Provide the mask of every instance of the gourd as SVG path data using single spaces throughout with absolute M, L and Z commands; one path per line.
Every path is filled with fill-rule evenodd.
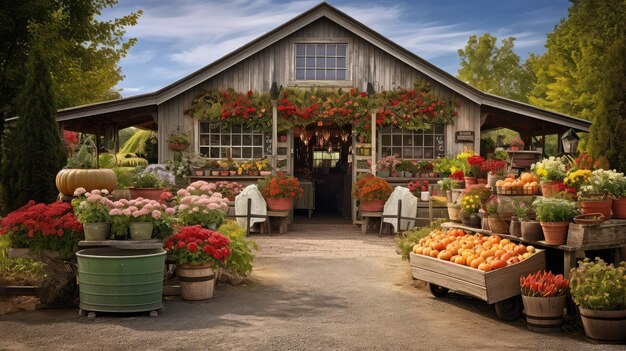
M 116 187 L 117 177 L 113 170 L 109 169 L 99 169 L 95 168 L 95 156 L 90 152 L 90 148 L 95 149 L 95 145 L 91 139 L 87 139 L 81 146 L 78 152 L 71 157 L 68 161 L 67 168 L 63 169 L 57 174 L 55 182 L 57 189 L 63 194 L 67 196 L 73 196 L 75 190 L 81 187 L 88 191 L 99 189 L 106 189 L 110 192 L 114 191 Z

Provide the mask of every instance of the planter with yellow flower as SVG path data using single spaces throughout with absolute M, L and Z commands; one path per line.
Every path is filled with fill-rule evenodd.
M 606 219 L 611 218 L 612 199 L 607 195 L 613 186 L 615 179 L 614 175 L 618 173 L 611 171 L 606 171 L 601 169 L 593 171 L 586 169 L 581 169 L 570 172 L 564 180 L 565 184 L 574 188 L 578 191 L 578 198 L 581 211 L 581 214 L 602 213 Z
M 541 181 L 541 189 L 544 197 L 548 197 L 554 195 L 558 190 L 558 185 L 563 183 L 563 179 L 567 176 L 567 166 L 566 168 L 567 159 L 559 157 L 551 157 L 553 156 L 531 165 L 531 170 L 538 176 Z

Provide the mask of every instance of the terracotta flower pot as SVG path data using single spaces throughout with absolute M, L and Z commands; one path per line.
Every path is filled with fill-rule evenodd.
M 544 239 L 542 227 L 540 223 L 535 221 L 521 221 L 520 224 L 520 229 L 523 240 L 528 241 L 539 241 Z
M 229 176 L 229 171 L 220 171 L 219 174 L 221 176 Z
M 220 172 L 218 171 L 211 171 L 211 175 L 214 176 L 219 176 Z
M 626 197 L 621 197 L 623 198 L 613 199 L 612 204 L 613 217 L 619 219 L 626 219 Z
M 169 143 L 168 146 L 170 150 L 175 151 L 183 151 L 187 149 L 189 145 L 190 144 L 181 144 Z
M 486 178 L 477 178 L 477 184 L 481 184 L 486 185 L 488 184 L 488 179 Z
M 200 169 L 198 169 L 194 170 L 195 177 L 196 176 L 203 176 L 204 174 L 204 170 Z
M 541 181 L 541 186 L 542 194 L 544 197 L 548 197 L 558 192 L 555 185 L 563 183 L 561 182 L 563 181 Z
M 266 202 L 269 209 L 275 211 L 289 211 L 293 206 L 293 198 L 265 198 Z
M 556 332 L 560 331 L 563 318 L 563 313 L 565 305 L 566 297 L 565 295 L 552 297 L 534 297 L 522 295 L 528 330 L 540 332 Z
M 235 176 L 237 175 L 237 171 L 233 170 L 230 170 L 229 172 L 229 176 Z
M 473 177 L 464 177 L 465 183 L 465 188 L 468 189 L 469 189 L 471 185 L 473 185 L 477 184 L 477 178 Z
M 510 151 L 519 151 L 520 149 L 520 147 L 515 145 L 511 145 L 510 147 Z
M 579 311 L 586 336 L 601 342 L 604 341 L 614 342 L 619 341 L 626 341 L 626 310 L 610 311 L 602 311 L 586 309 L 579 306 Z
M 371 200 L 369 201 L 361 201 L 359 207 L 360 211 L 371 212 L 379 212 L 383 210 L 385 201 L 381 200 Z
M 271 175 L 271 171 L 260 171 L 260 175 L 263 176 L 267 176 Z
M 599 213 L 603 214 L 607 220 L 611 218 L 611 214 L 612 200 L 610 197 L 605 200 L 595 201 L 581 201 L 579 202 L 581 209 L 581 214 Z
M 550 245 L 561 245 L 566 244 L 569 225 L 570 221 L 562 221 L 558 222 L 540 222 L 543 232 L 545 238 L 545 242 Z

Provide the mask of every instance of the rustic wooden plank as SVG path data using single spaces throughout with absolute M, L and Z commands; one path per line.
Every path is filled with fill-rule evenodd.
M 608 244 L 626 244 L 626 220 L 617 219 L 615 220 L 609 220 L 596 225 L 585 225 L 570 223 L 567 241 L 567 245 L 574 246 L 599 245 Z
M 267 212 L 267 216 L 270 217 L 288 217 L 289 213 L 289 211 L 276 211 L 268 210 Z
M 485 287 L 485 274 L 483 271 L 466 266 L 438 259 L 423 255 L 419 255 L 411 253 L 410 258 L 411 266 L 428 270 L 433 271 L 445 276 L 452 277 L 474 284 Z
M 537 250 L 537 252 L 528 258 L 519 263 L 489 272 L 485 273 L 485 281 L 487 293 L 487 301 L 489 304 L 501 301 L 516 295 L 520 294 L 520 289 L 519 280 L 521 276 L 525 275 L 546 269 L 545 254 L 545 250 Z
M 464 293 L 485 301 L 487 300 L 487 295 L 486 288 L 482 285 L 474 284 L 456 277 L 443 275 L 438 272 L 425 269 L 419 267 L 411 266 L 413 278 L 421 280 Z

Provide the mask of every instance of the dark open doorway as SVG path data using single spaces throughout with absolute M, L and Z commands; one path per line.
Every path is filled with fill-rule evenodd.
M 350 126 L 341 127 L 335 124 L 320 124 L 312 124 L 306 127 L 294 129 L 294 175 L 300 179 L 305 191 L 304 198 L 295 205 L 295 215 L 308 216 L 310 213 L 312 218 L 329 220 L 333 217 L 337 219 L 350 217 L 351 203 L 350 198 L 352 175 L 349 166 L 349 158 L 352 139 Z M 308 207 L 315 207 L 311 212 Z

